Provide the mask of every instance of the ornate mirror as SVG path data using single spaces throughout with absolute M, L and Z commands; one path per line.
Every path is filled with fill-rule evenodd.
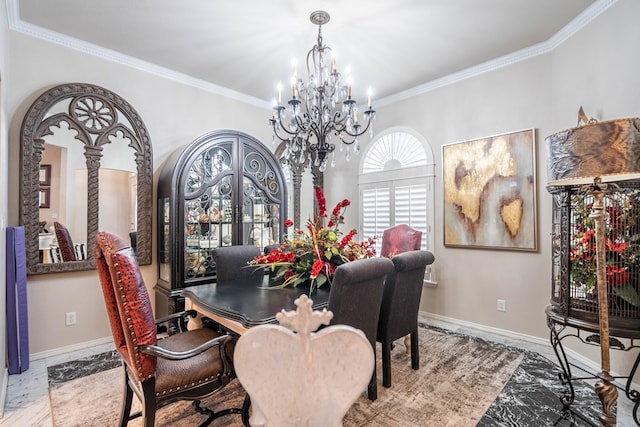
M 33 274 L 87 270 L 95 267 L 94 250 L 95 236 L 100 229 L 130 238 L 140 264 L 151 264 L 152 178 L 152 151 L 148 132 L 142 120 L 130 104 L 115 93 L 93 84 L 71 83 L 53 87 L 38 97 L 28 110 L 21 127 L 21 221 L 25 228 L 25 240 L 28 273 Z

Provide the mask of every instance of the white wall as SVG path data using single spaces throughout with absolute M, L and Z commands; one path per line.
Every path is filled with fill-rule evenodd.
M 425 289 L 422 309 L 435 314 L 546 339 L 548 335 L 544 311 L 550 300 L 551 257 L 549 236 L 551 231 L 551 198 L 545 189 L 546 175 L 544 137 L 564 128 L 576 126 L 578 106 L 583 105 L 588 114 L 600 119 L 637 116 L 640 86 L 634 78 L 639 67 L 640 32 L 634 18 L 640 15 L 640 1 L 620 0 L 602 15 L 552 52 L 379 108 L 375 124 L 377 132 L 399 126 L 415 129 L 431 144 L 436 159 L 435 208 L 435 250 L 439 287 Z M 57 84 L 77 81 L 101 85 L 119 94 L 137 109 L 150 131 L 156 174 L 171 151 L 209 130 L 224 128 L 244 131 L 264 141 L 272 141 L 266 123 L 269 111 L 222 97 L 117 64 L 15 33 L 9 36 L 11 88 L 5 107 L 9 118 L 9 224 L 18 224 L 19 128 L 27 107 L 43 89 Z M 538 253 L 445 248 L 442 243 L 442 214 L 441 147 L 445 144 L 527 128 L 536 128 L 538 204 Z M 29 301 L 32 353 L 110 336 L 96 272 L 29 276 Z M 337 154 L 337 166 L 325 176 L 325 190 L 329 207 L 345 197 L 357 201 L 357 159 L 348 164 Z M 144 278 L 150 288 L 155 283 L 157 266 L 143 267 Z M 65 311 L 78 311 L 78 326 L 64 327 Z M 345 229 L 358 225 L 355 208 L 349 210 Z M 507 300 L 507 312 L 496 312 L 497 298 Z M 427 56 L 425 60 L 438 61 Z

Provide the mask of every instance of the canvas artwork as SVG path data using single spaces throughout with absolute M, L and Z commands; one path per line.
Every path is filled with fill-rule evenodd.
M 510 250 L 537 251 L 536 213 L 535 136 L 533 128 L 443 146 L 444 242 L 445 246 Z

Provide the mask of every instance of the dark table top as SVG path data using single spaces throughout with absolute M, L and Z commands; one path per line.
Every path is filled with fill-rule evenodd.
M 287 311 L 296 310 L 295 299 L 304 294 L 309 295 L 309 287 L 304 285 L 282 288 L 271 286 L 268 277 L 266 275 L 262 284 L 248 281 L 236 280 L 187 287 L 182 289 L 182 295 L 203 311 L 217 315 L 239 323 L 246 329 L 261 324 L 277 323 L 275 315 L 283 309 Z M 326 285 L 314 290 L 310 298 L 313 302 L 312 309 L 317 310 L 327 306 L 331 286 Z

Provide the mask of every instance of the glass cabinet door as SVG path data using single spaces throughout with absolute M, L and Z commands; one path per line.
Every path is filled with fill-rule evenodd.
M 184 245 L 183 249 L 184 257 L 184 277 L 186 281 L 197 278 L 215 276 L 215 270 L 212 255 L 214 247 L 233 245 L 233 224 L 235 219 L 233 209 L 233 159 L 232 144 L 222 143 L 199 153 L 190 166 L 184 189 Z
M 255 186 L 250 178 L 244 176 L 243 183 L 243 188 L 242 221 L 243 225 L 242 234 L 242 244 L 256 246 L 262 249 L 266 246 L 275 243 L 279 241 L 280 219 L 280 204 L 272 201 L 264 191 Z
M 159 271 L 159 278 L 164 281 L 171 283 L 171 252 L 170 248 L 171 243 L 170 234 L 170 201 L 168 197 L 158 199 L 159 221 L 158 251 Z
M 256 139 L 241 132 L 224 130 L 207 133 L 171 154 L 162 168 L 158 182 L 158 250 L 159 272 L 156 290 L 157 306 L 161 314 L 180 306 L 179 293 L 175 290 L 187 286 L 215 282 L 216 270 L 212 255 L 214 249 L 221 246 L 242 245 L 254 245 L 261 248 L 280 241 L 283 236 L 283 212 L 286 212 L 287 200 L 286 184 L 283 173 L 277 160 L 269 148 Z

